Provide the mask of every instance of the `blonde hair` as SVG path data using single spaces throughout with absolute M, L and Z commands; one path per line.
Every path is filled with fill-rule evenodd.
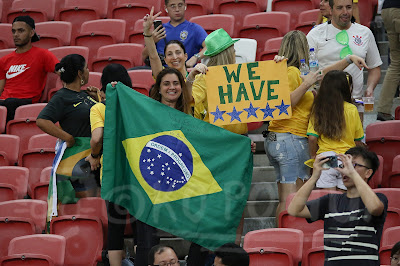
M 279 50 L 278 55 L 288 57 L 287 66 L 293 66 L 299 68 L 300 66 L 300 59 L 305 59 L 307 66 L 309 62 L 309 48 L 306 36 L 303 32 L 296 30 L 289 32 L 283 37 L 281 45 Z
M 231 46 L 219 53 L 213 56 L 211 56 L 207 64 L 207 66 L 215 66 L 222 65 L 235 64 L 236 60 L 235 55 L 234 45 L 231 45 Z

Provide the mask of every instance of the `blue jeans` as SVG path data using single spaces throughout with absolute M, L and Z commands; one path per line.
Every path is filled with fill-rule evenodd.
M 309 168 L 303 163 L 310 158 L 308 146 L 308 138 L 299 136 L 289 133 L 282 133 L 270 132 L 264 143 L 265 150 L 271 164 L 275 170 L 277 182 L 284 184 L 295 184 L 298 177 L 303 180 L 308 179 L 309 175 Z

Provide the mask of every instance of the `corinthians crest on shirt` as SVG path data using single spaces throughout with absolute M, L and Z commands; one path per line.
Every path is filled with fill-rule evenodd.
M 186 40 L 188 36 L 188 31 L 184 30 L 180 32 L 180 39 L 182 42 Z
M 211 172 L 204 164 L 199 154 L 180 130 L 173 130 L 124 140 L 123 144 L 130 167 L 135 176 L 153 204 L 157 204 L 219 192 L 223 191 L 214 178 Z

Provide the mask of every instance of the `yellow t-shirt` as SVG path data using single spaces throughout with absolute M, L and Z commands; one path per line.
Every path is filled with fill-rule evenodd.
M 358 111 L 356 106 L 345 101 L 344 106 L 344 112 L 346 128 L 344 130 L 341 140 L 334 140 L 326 138 L 324 135 L 319 135 L 315 130 L 311 118 L 308 126 L 307 135 L 311 135 L 318 138 L 318 144 L 319 148 L 317 154 L 328 151 L 333 151 L 338 154 L 345 153 L 349 149 L 355 146 L 355 141 L 359 141 L 364 137 L 364 133 L 362 124 L 359 116 Z
M 278 120 L 274 120 L 270 122 L 268 129 L 270 131 L 280 133 L 289 133 L 303 137 L 307 137 L 306 133 L 307 133 L 308 122 L 310 114 L 312 104 L 314 99 L 314 95 L 308 90 L 302 97 L 295 107 L 292 110 L 292 117 L 288 119 Z M 288 74 L 289 88 L 291 93 L 300 86 L 302 82 L 299 69 L 293 66 L 289 66 L 287 70 Z
M 196 77 L 192 87 L 192 94 L 195 104 L 195 114 L 196 112 L 196 108 L 198 113 L 203 113 L 205 118 L 201 120 L 209 123 L 209 115 L 207 97 L 207 88 L 205 80 L 205 75 L 203 74 L 197 74 Z M 223 128 L 234 133 L 241 134 L 246 134 L 248 130 L 247 128 L 247 124 L 245 123 L 241 123 L 239 124 L 228 125 L 220 126 Z M 199 103 L 201 106 L 198 107 Z
M 105 114 L 105 105 L 102 103 L 96 103 L 90 110 L 90 114 L 91 132 L 93 132 L 96 128 L 100 128 L 100 127 L 104 128 Z M 100 182 L 102 179 L 103 157 L 103 155 L 101 155 L 100 162 L 101 166 L 100 177 Z

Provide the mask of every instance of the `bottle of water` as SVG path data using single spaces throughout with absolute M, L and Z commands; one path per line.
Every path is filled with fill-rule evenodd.
M 317 72 L 319 70 L 319 66 L 318 61 L 314 48 L 310 48 L 309 57 L 309 63 L 310 71 L 315 72 Z M 313 88 L 317 90 L 319 88 L 319 84 L 317 80 L 313 86 Z
M 299 69 L 301 73 L 302 76 L 303 74 L 303 76 L 308 74 L 310 71 L 310 70 L 309 66 L 305 63 L 305 59 L 301 59 L 300 62 L 300 67 Z
M 319 66 L 318 61 L 314 48 L 310 48 L 309 57 L 309 63 L 310 71 L 315 72 L 317 72 L 319 70 Z

